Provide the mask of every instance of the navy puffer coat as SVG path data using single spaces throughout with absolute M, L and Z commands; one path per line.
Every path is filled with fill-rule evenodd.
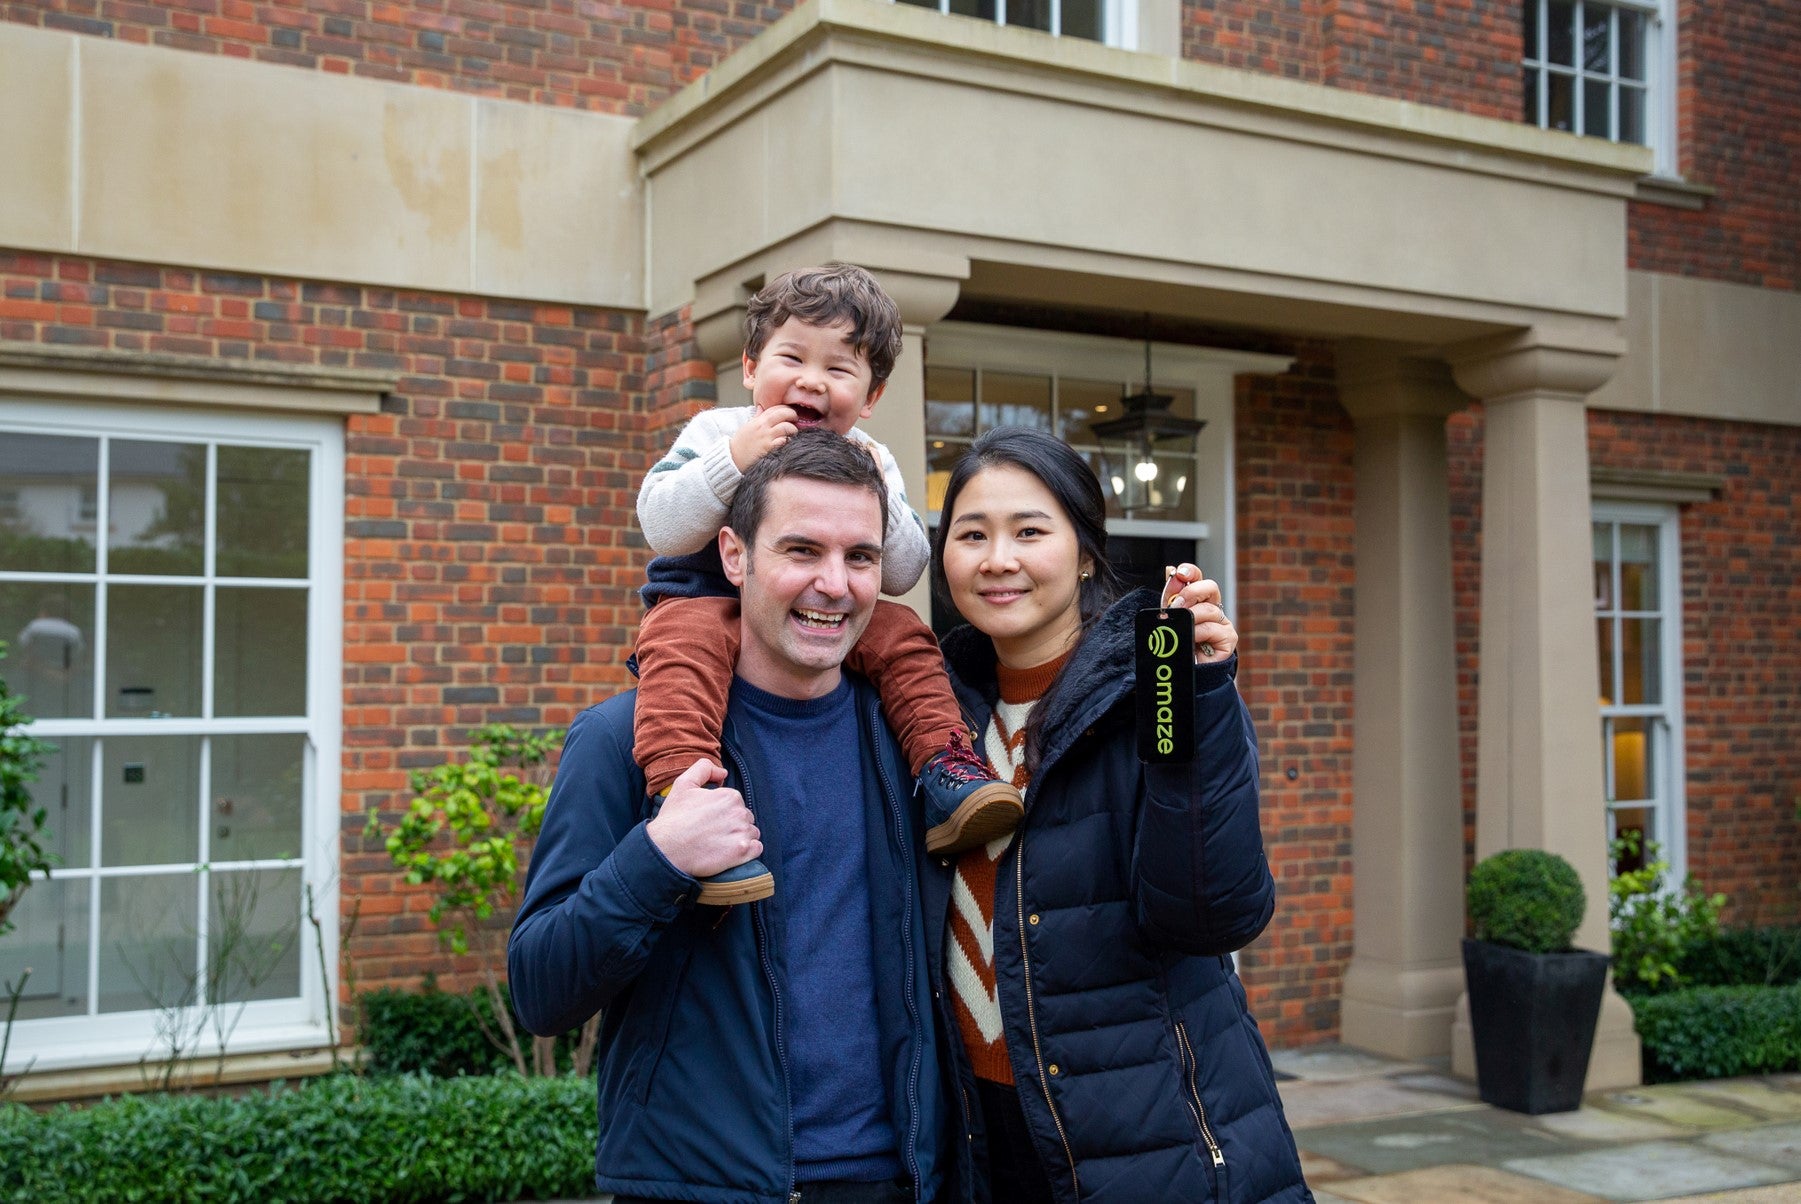
M 1045 699 L 1037 768 L 1020 831 L 997 868 L 994 958 L 1006 1043 L 1032 1140 L 1061 1203 L 1311 1201 L 1276 1090 L 1273 1072 L 1229 955 L 1255 938 L 1273 916 L 1274 890 L 1259 830 L 1257 760 L 1253 728 L 1233 681 L 1237 661 L 1196 667 L 1196 755 L 1190 765 L 1145 765 L 1137 759 L 1133 729 L 1133 613 L 1157 598 L 1141 590 L 1097 618 Z M 985 731 L 997 693 L 992 643 L 966 626 L 943 641 L 954 688 L 973 727 Z M 953 862 L 938 857 L 928 873 L 926 925 L 945 1025 L 956 1032 L 942 966 Z M 971 1068 L 960 1043 L 952 1040 L 968 1129 L 979 1138 Z M 970 1192 L 986 1199 L 980 1139 L 971 1139 Z

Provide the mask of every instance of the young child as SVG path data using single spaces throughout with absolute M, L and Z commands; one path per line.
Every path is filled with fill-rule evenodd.
M 719 764 L 723 720 L 738 653 L 737 593 L 724 577 L 716 540 L 744 470 L 804 427 L 823 426 L 860 444 L 877 457 L 889 490 L 889 512 L 882 561 L 882 591 L 897 596 L 914 586 L 930 559 L 925 527 L 907 503 L 898 466 L 889 451 L 854 426 L 872 413 L 903 343 L 898 309 L 869 273 L 849 264 L 833 263 L 785 274 L 765 286 L 749 303 L 742 373 L 753 404 L 702 412 L 684 428 L 669 453 L 647 473 L 636 504 L 641 528 L 655 553 L 642 594 L 648 605 L 636 648 L 639 677 L 633 749 L 653 800 L 665 795 L 676 777 L 702 756 Z M 845 664 L 874 683 L 923 795 L 928 851 L 954 853 L 981 845 L 1016 826 L 1024 809 L 1014 785 L 998 780 L 971 748 L 932 633 L 909 607 L 881 600 Z M 755 859 L 701 883 L 698 902 L 717 905 L 754 901 L 774 893 L 773 876 Z

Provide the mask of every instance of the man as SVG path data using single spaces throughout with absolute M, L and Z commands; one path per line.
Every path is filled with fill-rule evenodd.
M 893 1204 L 934 1199 L 945 1173 L 941 1136 L 946 1120 L 915 868 L 923 843 L 905 762 L 867 683 L 844 673 L 841 662 L 868 622 L 879 592 L 887 503 L 882 474 L 869 455 L 836 433 L 804 430 L 744 475 L 718 543 L 726 575 L 741 593 L 739 662 L 726 715 L 723 768 L 701 758 L 679 777 L 653 818 L 632 750 L 633 692 L 585 711 L 570 728 L 508 951 L 512 1000 L 529 1030 L 562 1033 L 604 1007 L 598 1073 L 597 1185 L 623 1204 L 653 1200 Z M 765 858 L 785 887 L 769 900 L 729 908 L 695 905 L 699 881 L 753 857 Z

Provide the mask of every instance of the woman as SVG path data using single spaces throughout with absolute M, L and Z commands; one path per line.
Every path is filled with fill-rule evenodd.
M 949 476 L 934 548 L 934 584 L 968 622 L 942 644 L 954 687 L 992 767 L 1024 791 L 1027 813 L 1017 833 L 955 858 L 936 858 L 927 876 L 927 925 L 943 939 L 941 998 L 962 1040 L 951 1042 L 969 1125 L 973 1196 L 1005 1204 L 1050 1202 L 1309 1201 L 1268 1058 L 1228 955 L 1260 934 L 1273 912 L 1273 884 L 1260 843 L 1255 735 L 1234 683 L 1237 633 L 1221 608 L 1218 584 L 1183 564 L 1164 593 L 1196 616 L 1195 749 L 1191 764 L 1147 765 L 1135 753 L 1133 613 L 1160 600 L 1148 589 L 1122 599 L 1106 558 L 1103 497 L 1093 472 L 1067 445 L 1042 432 L 1002 427 L 979 438 Z

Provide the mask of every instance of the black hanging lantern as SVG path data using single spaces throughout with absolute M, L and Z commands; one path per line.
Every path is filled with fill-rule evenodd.
M 1113 495 L 1127 518 L 1156 516 L 1181 512 L 1198 434 L 1206 422 L 1169 413 L 1174 397 L 1154 392 L 1151 362 L 1152 347 L 1146 318 L 1144 389 L 1123 398 L 1124 417 L 1091 424 L 1089 429 L 1101 444 L 1106 476 L 1103 486 Z

